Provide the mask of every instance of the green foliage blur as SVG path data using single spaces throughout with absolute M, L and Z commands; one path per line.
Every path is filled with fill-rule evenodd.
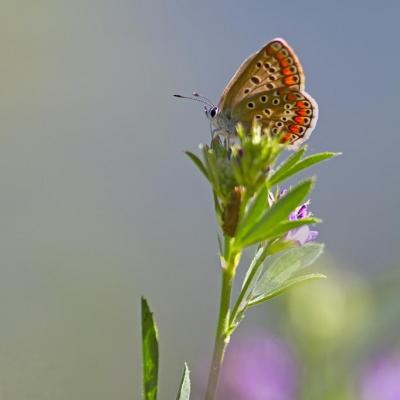
M 275 306 L 274 315 L 279 322 L 276 333 L 285 339 L 295 352 L 299 368 L 299 387 L 298 400 L 360 400 L 363 375 L 373 359 L 381 354 L 387 356 L 397 353 L 400 347 L 400 310 L 397 304 L 400 287 L 400 272 L 398 268 L 380 273 L 366 280 L 350 271 L 345 265 L 336 262 L 324 256 L 321 261 L 317 261 L 315 267 L 327 274 L 327 279 L 292 289 Z

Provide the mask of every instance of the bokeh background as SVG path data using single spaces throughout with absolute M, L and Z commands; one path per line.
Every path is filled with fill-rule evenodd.
M 173 93 L 190 94 L 193 89 L 217 101 L 222 89 L 243 59 L 276 36 L 285 38 L 297 52 L 305 69 L 307 91 L 319 101 L 320 119 L 309 143 L 310 151 L 343 151 L 343 156 L 317 168 L 318 184 L 312 196 L 313 211 L 324 220 L 319 238 L 327 244 L 327 255 L 319 269 L 331 276 L 326 283 L 313 283 L 251 312 L 233 340 L 232 348 L 251 337 L 274 338 L 290 348 L 297 363 L 296 399 L 371 399 L 363 394 L 363 382 L 375 382 L 374 365 L 386 362 L 392 376 L 400 376 L 398 348 L 400 241 L 399 131 L 400 54 L 398 50 L 400 3 L 396 1 L 212 1 L 64 0 L 1 0 L 0 5 L 0 222 L 0 400 L 140 399 L 140 295 L 147 295 L 157 318 L 161 340 L 161 400 L 174 398 L 184 360 L 191 366 L 197 393 L 201 393 L 202 372 L 210 357 L 218 302 L 219 276 L 215 225 L 209 189 L 183 152 L 209 140 L 209 128 L 200 105 L 171 98 Z M 343 382 L 340 392 L 335 392 L 335 382 Z

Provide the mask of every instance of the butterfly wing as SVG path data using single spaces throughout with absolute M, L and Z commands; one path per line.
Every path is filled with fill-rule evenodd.
M 282 39 L 277 38 L 265 45 L 264 47 L 244 61 L 226 87 L 221 97 L 218 108 L 228 115 L 233 108 L 244 99 L 259 93 L 285 87 L 295 90 L 304 90 L 304 74 L 300 63 L 294 52 L 286 42 Z
M 249 128 L 254 121 L 259 123 L 264 131 L 265 129 L 273 135 L 282 134 L 283 140 L 288 143 L 298 145 L 305 141 L 309 136 L 314 128 L 318 117 L 318 106 L 314 99 L 306 93 L 292 88 L 283 87 L 279 89 L 258 93 L 243 99 L 235 106 L 231 112 L 231 119 L 236 123 L 240 122 Z
M 261 124 L 262 128 L 274 135 L 281 134 L 286 142 L 297 145 L 303 142 L 308 138 L 315 126 L 318 116 L 318 106 L 314 99 L 304 91 L 305 78 L 301 64 L 291 47 L 282 39 L 277 38 L 267 44 L 260 50 L 245 60 L 228 84 L 221 97 L 219 104 L 219 109 L 226 119 L 232 121 L 234 125 L 239 122 L 250 127 L 254 120 Z

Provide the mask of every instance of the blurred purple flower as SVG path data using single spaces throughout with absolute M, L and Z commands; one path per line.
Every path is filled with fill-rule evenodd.
M 361 400 L 400 400 L 400 353 L 396 354 L 392 354 L 381 356 L 372 361 L 370 365 L 367 368 L 361 380 Z
M 279 340 L 274 338 L 263 336 L 257 336 L 244 339 L 234 342 L 228 348 L 221 377 L 219 394 L 218 399 L 223 400 L 294 400 L 296 397 L 297 383 L 297 377 L 296 364 L 292 355 L 286 344 Z
M 310 229 L 309 225 L 305 225 L 301 227 L 290 231 L 289 231 L 286 237 L 286 239 L 295 241 L 299 243 L 299 245 L 303 245 L 311 241 L 315 241 L 318 235 L 318 231 L 314 231 Z M 299 207 L 293 212 L 290 214 L 289 219 L 291 221 L 300 220 L 306 218 L 312 217 L 312 214 L 309 210 L 309 201 Z
M 290 231 L 286 235 L 286 240 L 291 240 L 297 242 L 301 246 L 311 241 L 315 241 L 319 233 L 318 231 L 311 230 L 308 224 L 301 227 Z M 308 201 L 299 207 L 289 215 L 289 220 L 294 221 L 312 217 L 313 214 L 309 211 L 309 207 L 310 201 Z M 268 202 L 270 206 L 276 201 L 274 196 L 270 191 L 268 197 Z M 287 190 L 281 190 L 278 195 L 278 199 L 283 196 L 287 193 Z

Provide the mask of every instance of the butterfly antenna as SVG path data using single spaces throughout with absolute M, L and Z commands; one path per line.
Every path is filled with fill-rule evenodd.
M 214 107 L 215 107 L 215 106 L 211 100 L 206 97 L 201 95 L 197 92 L 194 91 L 192 94 L 193 96 L 204 100 L 210 105 Z
M 211 102 L 207 101 L 202 98 L 199 98 L 184 96 L 176 94 L 175 94 L 172 96 L 179 98 L 188 99 L 199 102 L 208 106 L 212 107 L 214 106 Z M 198 97 L 197 95 L 196 97 Z

